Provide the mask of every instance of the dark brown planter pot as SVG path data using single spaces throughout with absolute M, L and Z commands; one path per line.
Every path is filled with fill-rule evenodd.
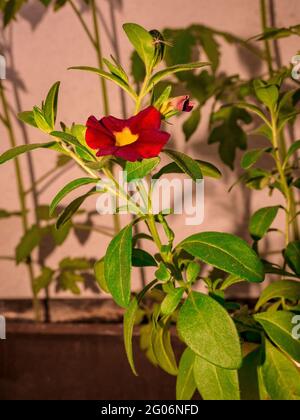
M 70 399 L 97 400 L 156 399 L 160 400 L 169 399 L 175 399 L 175 379 L 149 363 L 139 348 L 139 342 L 138 331 L 134 335 L 134 351 L 137 369 L 139 376 L 135 378 L 130 369 L 124 351 L 122 331 L 122 325 L 118 323 L 104 323 L 100 316 L 98 323 L 94 317 L 94 323 L 76 323 L 64 322 L 48 324 L 36 324 L 28 322 L 7 321 L 7 340 L 0 340 L 0 399 L 4 400 L 53 399 L 63 400 Z M 175 351 L 180 353 L 181 345 L 175 338 L 174 343 Z M 94 301 L 91 305 L 99 305 L 99 301 Z M 74 305 L 90 305 L 81 302 Z M 3 308 L 2 302 L 0 313 Z

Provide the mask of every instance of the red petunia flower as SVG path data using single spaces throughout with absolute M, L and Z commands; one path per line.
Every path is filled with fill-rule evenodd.
M 170 138 L 170 134 L 160 130 L 161 124 L 161 113 L 155 108 L 151 106 L 136 115 L 126 120 L 116 118 L 111 116 L 102 118 L 99 122 L 94 116 L 90 117 L 87 122 L 86 143 L 90 148 L 98 150 L 97 156 L 105 156 L 112 155 L 128 161 L 134 162 L 139 160 L 157 157 Z

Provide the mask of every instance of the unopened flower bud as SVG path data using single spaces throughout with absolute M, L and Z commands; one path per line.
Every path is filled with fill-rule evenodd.
M 157 30 L 151 30 L 150 33 L 153 38 L 153 40 L 155 48 L 155 56 L 153 66 L 153 68 L 157 66 L 164 59 L 166 48 L 166 44 L 163 35 Z
M 194 103 L 190 101 L 190 97 L 187 95 L 183 96 L 181 96 L 173 98 L 170 99 L 161 105 L 160 111 L 161 113 L 166 119 L 171 117 L 181 112 L 190 112 L 192 111 L 194 107 Z

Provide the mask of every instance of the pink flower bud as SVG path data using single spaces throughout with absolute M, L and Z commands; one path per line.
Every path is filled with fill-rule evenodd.
M 173 109 L 182 112 L 190 112 L 192 111 L 194 107 L 194 103 L 190 101 L 190 98 L 187 94 L 186 96 L 182 96 L 174 98 L 171 101 L 171 105 Z

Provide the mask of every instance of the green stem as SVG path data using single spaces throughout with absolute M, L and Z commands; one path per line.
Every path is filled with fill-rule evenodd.
M 267 29 L 269 25 L 268 24 L 268 12 L 267 7 L 266 0 L 260 0 L 260 10 L 262 27 L 264 34 Z M 269 73 L 271 77 L 274 75 L 273 65 L 273 61 L 272 57 L 270 44 L 268 40 L 264 40 L 265 46 L 265 51 L 268 67 Z
M 160 252 L 161 252 L 162 246 L 162 242 L 161 242 L 159 234 L 157 228 L 154 215 L 153 214 L 149 214 L 147 220 L 148 227 L 151 234 L 157 247 L 159 251 Z
M 68 0 L 70 5 L 78 18 L 80 22 L 90 41 L 96 52 L 99 69 L 103 70 L 103 62 L 100 33 L 97 16 L 97 9 L 95 0 L 91 0 L 91 7 L 93 20 L 93 24 L 94 36 L 91 32 L 88 27 L 88 26 L 82 17 L 80 12 L 73 1 L 74 0 Z M 104 114 L 108 116 L 110 111 L 109 106 L 109 102 L 106 81 L 104 78 L 100 78 L 100 80 L 102 95 Z M 119 216 L 120 215 L 113 215 L 114 229 L 117 234 L 121 229 L 121 225 Z
M 286 139 L 283 131 L 278 135 L 277 128 L 277 121 L 275 122 L 276 130 L 276 136 L 275 136 L 277 147 L 276 157 L 277 163 L 277 168 L 284 187 L 285 192 L 284 193 L 286 197 L 288 205 L 287 213 L 288 223 L 288 231 L 285 236 L 290 239 L 290 223 L 293 227 L 293 236 L 294 240 L 299 240 L 300 236 L 299 225 L 298 219 L 296 215 L 297 211 L 294 192 L 288 185 L 282 163 L 285 160 L 287 153 Z M 268 10 L 266 0 L 260 0 L 261 15 L 262 27 L 264 33 L 268 27 L 268 15 L 272 15 L 272 10 Z M 265 39 L 265 48 L 267 59 L 270 78 L 274 75 L 273 61 L 271 51 L 271 47 L 269 41 Z M 274 123 L 272 129 L 274 138 Z M 280 172 L 278 166 L 278 161 L 280 168 Z M 276 60 L 279 62 L 281 60 Z M 283 177 L 285 181 L 283 182 Z M 274 114 L 273 117 L 274 120 Z
M 284 160 L 281 155 L 279 147 L 279 135 L 277 127 L 277 117 L 273 111 L 272 115 L 272 130 L 273 146 L 275 150 L 275 159 L 277 168 L 279 175 L 282 188 L 282 191 L 287 203 L 286 214 L 286 230 L 285 234 L 286 240 L 286 245 L 288 245 L 290 241 L 290 221 L 292 217 L 294 211 L 293 206 L 293 202 L 290 189 L 286 178 L 283 165 Z
M 297 220 L 296 211 L 297 213 L 296 207 L 294 191 L 289 188 L 282 163 L 287 155 L 287 151 L 286 140 L 283 132 L 278 135 L 277 125 L 277 121 L 274 121 L 274 114 L 273 117 L 273 123 L 272 130 L 274 139 L 274 129 L 276 132 L 275 138 L 276 144 L 276 155 L 277 167 L 281 180 L 287 202 L 287 219 L 288 217 L 287 225 L 286 240 L 291 239 L 290 234 L 290 223 L 293 227 L 293 240 L 299 240 L 300 236 L 298 218 Z M 266 0 L 260 0 L 260 4 L 262 27 L 264 33 L 268 27 L 268 15 L 271 15 L 271 11 L 269 11 L 267 5 Z M 271 47 L 269 41 L 265 39 L 265 49 L 270 77 L 273 77 L 274 73 L 273 62 L 271 51 Z
M 18 194 L 20 203 L 23 232 L 25 235 L 28 230 L 29 226 L 29 222 L 27 216 L 26 196 L 23 181 L 21 166 L 18 157 L 14 161 L 17 182 Z M 3 86 L 0 80 L 0 93 L 6 125 L 10 142 L 11 147 L 13 148 L 17 146 L 17 144 L 14 133 L 8 105 L 5 94 Z M 33 267 L 29 256 L 27 263 L 26 264 L 31 284 L 33 295 L 33 305 L 36 321 L 41 321 L 40 307 L 38 299 L 34 291 L 34 274 Z
M 140 92 L 136 101 L 135 114 L 138 114 L 141 109 L 143 98 L 145 97 L 148 85 L 151 75 L 152 74 L 147 74 L 144 81 Z
M 96 4 L 95 0 L 91 0 L 91 5 L 93 18 L 93 22 L 95 37 L 95 47 L 98 61 L 98 65 L 100 70 L 103 70 L 103 58 L 102 54 L 101 41 L 99 28 L 97 16 L 97 11 Z M 103 102 L 103 106 L 105 115 L 109 115 L 109 102 L 106 81 L 103 77 L 99 80 L 101 80 L 102 94 Z
M 100 33 L 97 16 L 97 9 L 95 0 L 91 0 L 91 5 L 93 18 L 93 22 L 95 37 L 95 47 L 97 56 L 98 64 L 100 70 L 104 70 L 103 65 L 103 59 Z M 108 95 L 106 80 L 102 77 L 100 80 L 102 90 L 102 94 L 104 114 L 107 116 L 110 112 L 109 102 Z M 113 218 L 114 227 L 116 235 L 121 229 L 121 223 L 119 214 L 114 214 Z M 112 166 L 110 170 L 113 170 Z
M 149 212 L 147 220 L 147 225 L 150 232 L 159 251 L 161 254 L 162 244 L 158 230 L 156 224 L 155 218 L 152 212 L 151 190 L 149 193 L 148 202 L 148 212 Z M 136 115 L 140 110 L 142 105 L 143 98 L 145 97 L 147 88 L 151 76 L 152 75 L 148 73 L 146 76 L 140 92 L 136 101 L 136 106 L 135 111 Z M 161 255 L 163 259 L 164 261 L 164 257 Z
M 69 3 L 74 12 L 78 18 L 82 26 L 88 37 L 90 41 L 96 49 L 96 43 L 94 39 L 92 34 L 89 29 L 88 26 L 82 17 L 82 16 L 79 10 L 73 1 L 74 0 L 68 0 Z

